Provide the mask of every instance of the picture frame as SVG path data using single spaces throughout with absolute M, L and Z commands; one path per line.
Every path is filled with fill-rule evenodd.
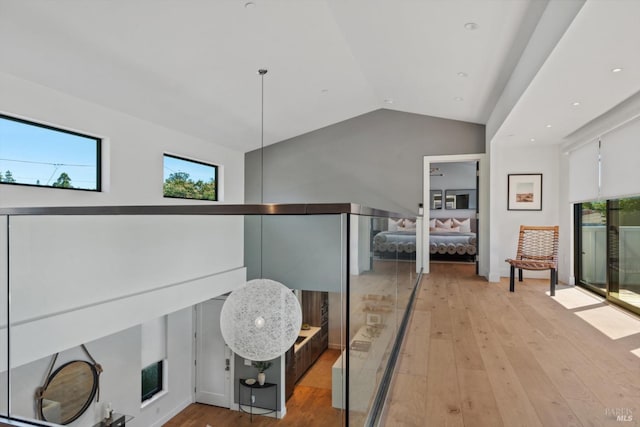
M 542 173 L 530 173 L 528 174 L 508 174 L 508 204 L 507 209 L 510 211 L 542 211 Z
M 442 199 L 443 191 L 441 190 L 430 190 L 430 210 L 441 209 L 442 209 Z

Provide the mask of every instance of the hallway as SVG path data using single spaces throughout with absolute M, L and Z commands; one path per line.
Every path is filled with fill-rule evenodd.
M 625 312 L 578 288 L 560 285 L 555 298 L 548 297 L 548 280 L 528 280 L 516 284 L 516 293 L 508 293 L 508 279 L 503 278 L 500 284 L 490 283 L 473 275 L 473 266 L 450 264 L 432 264 L 431 274 L 423 280 L 392 388 L 385 426 L 621 426 L 638 426 L 640 417 L 640 321 L 638 317 Z
M 490 283 L 474 275 L 474 265 L 433 263 L 430 275 L 424 277 L 394 377 L 387 412 L 381 425 L 402 427 L 445 426 L 497 427 L 502 426 L 640 426 L 640 318 L 604 303 L 602 299 L 578 288 L 559 285 L 555 299 L 548 296 L 548 280 L 528 280 L 516 284 L 516 293 L 508 293 L 508 278 L 498 283 Z M 281 420 L 257 416 L 251 425 L 249 415 L 205 405 L 192 405 L 165 425 L 169 427 L 242 426 L 340 426 L 339 411 L 330 407 L 330 398 L 317 389 L 302 386 L 297 388 L 288 405 L 289 414 Z M 310 409 L 327 399 L 327 410 Z

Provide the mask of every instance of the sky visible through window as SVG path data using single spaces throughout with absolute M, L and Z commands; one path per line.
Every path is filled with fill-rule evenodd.
M 164 180 L 166 181 L 170 176 L 172 174 L 181 172 L 189 174 L 189 179 L 195 182 L 199 181 L 208 182 L 213 179 L 215 182 L 215 167 L 213 166 L 186 160 L 170 156 L 171 155 L 164 155 Z
M 2 174 L 2 182 L 13 182 L 23 184 L 46 186 L 57 186 L 80 189 L 97 190 L 98 186 L 97 182 L 98 140 L 94 138 L 85 137 L 0 117 L 0 174 Z M 61 182 L 65 182 L 65 185 L 54 185 Z

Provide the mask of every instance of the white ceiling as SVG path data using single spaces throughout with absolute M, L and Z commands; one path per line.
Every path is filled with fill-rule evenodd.
M 485 124 L 523 48 L 523 31 L 531 27 L 533 0 L 251 0 L 254 7 L 245 7 L 249 0 L 0 0 L 0 72 L 8 73 L 243 152 L 260 147 L 260 80 L 257 69 L 268 68 L 265 80 L 265 145 L 280 141 L 380 108 L 384 108 Z M 640 1 L 633 0 L 589 1 L 495 136 L 500 141 L 535 138 L 553 143 L 638 90 L 639 31 L 632 24 L 640 14 Z M 613 66 L 625 67 L 611 87 L 593 84 L 594 77 L 603 80 Z M 584 106 L 579 116 L 560 107 L 579 98 Z M 474 32 L 463 28 L 468 21 L 479 24 Z
M 560 144 L 564 146 L 574 143 L 572 134 L 640 91 L 640 0 L 597 0 L 586 2 L 513 109 L 495 136 L 494 141 L 499 143 L 518 144 Z M 617 68 L 622 68 L 620 72 L 611 72 Z M 574 107 L 573 102 L 581 103 Z

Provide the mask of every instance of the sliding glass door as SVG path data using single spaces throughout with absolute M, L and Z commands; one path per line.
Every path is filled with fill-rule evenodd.
M 640 314 L 640 197 L 609 200 L 605 202 L 595 202 L 583 203 L 576 208 L 577 230 L 576 259 L 578 264 L 576 270 L 579 284 L 603 295 L 609 300 Z
M 609 285 L 608 294 L 611 299 L 619 301 L 626 305 L 630 305 L 640 310 L 640 198 L 627 198 L 609 201 L 608 218 L 609 256 Z
M 605 295 L 606 289 L 606 202 L 590 202 L 579 205 L 579 230 L 580 242 L 577 246 L 578 250 L 579 267 L 578 271 L 580 284 L 600 294 Z

